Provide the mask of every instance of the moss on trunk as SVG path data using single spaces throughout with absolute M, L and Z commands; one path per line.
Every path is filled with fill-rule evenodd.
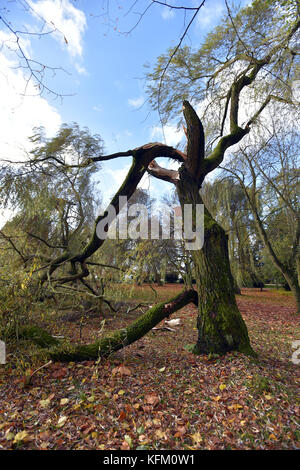
M 52 360 L 66 362 L 74 361 L 74 362 L 93 359 L 97 359 L 100 356 L 106 356 L 131 344 L 141 338 L 161 321 L 191 302 L 196 303 L 198 298 L 196 291 L 191 289 L 183 292 L 172 298 L 166 303 L 161 303 L 156 305 L 140 316 L 126 328 L 120 329 L 105 337 L 91 344 L 81 345 L 73 345 L 69 343 L 61 343 L 43 330 L 35 326 L 24 328 L 23 333 L 23 337 L 31 340 L 35 343 L 42 347 L 50 347 L 49 351 L 49 355 Z
M 223 354 L 229 351 L 234 350 L 250 355 L 255 355 L 251 347 L 246 326 L 238 309 L 235 298 L 233 277 L 231 273 L 228 252 L 228 244 L 227 237 L 224 231 L 205 208 L 204 213 L 204 244 L 201 250 L 191 250 L 193 259 L 199 300 L 197 325 L 198 329 L 198 340 L 194 352 L 201 354 L 207 354 L 212 353 Z M 188 204 L 195 206 L 203 203 L 198 186 L 183 168 L 180 173 L 180 181 L 177 187 L 181 205 Z
M 19 338 L 29 340 L 36 344 L 42 348 L 48 348 L 53 347 L 59 345 L 60 341 L 52 336 L 46 331 L 36 325 L 28 325 L 26 326 L 22 326 L 19 328 L 18 335 Z M 15 331 L 14 334 L 15 336 Z

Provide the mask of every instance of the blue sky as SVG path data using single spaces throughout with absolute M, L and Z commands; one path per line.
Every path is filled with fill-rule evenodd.
M 26 70 L 15 68 L 18 64 L 15 52 L 15 39 L 4 24 L 0 22 L 0 110 L 0 130 L 0 158 L 20 159 L 23 147 L 28 148 L 26 140 L 33 126 L 44 125 L 49 135 L 53 135 L 61 123 L 75 121 L 81 126 L 87 126 L 92 133 L 99 133 L 104 140 L 105 154 L 130 149 L 151 141 L 163 141 L 157 113 L 151 111 L 145 101 L 146 97 L 144 86 L 145 64 L 154 64 L 157 57 L 166 51 L 168 47 L 176 45 L 184 29 L 184 18 L 182 12 L 158 5 L 153 5 L 135 28 L 128 34 L 124 34 L 132 29 L 139 19 L 138 12 L 142 12 L 150 2 L 146 0 L 107 1 L 85 0 L 17 0 L 13 2 L 6 1 L 0 14 L 16 29 L 40 32 L 49 31 L 49 24 L 60 30 L 40 38 L 32 35 L 23 36 L 22 46 L 28 55 L 48 66 L 63 67 L 67 72 L 57 71 L 54 77 L 52 72 L 45 76 L 45 84 L 60 95 L 68 95 L 61 100 L 54 95 L 45 91 L 39 95 L 32 81 L 28 84 L 25 97 Z M 191 28 L 185 43 L 197 48 L 206 33 L 216 25 L 226 9 L 224 0 L 207 0 Z M 105 163 L 97 178 L 105 203 L 112 196 L 123 179 L 130 164 L 130 159 L 119 159 Z M 170 185 L 146 176 L 142 182 L 142 187 L 149 188 L 155 197 L 171 189 Z M 177 145 L 183 133 L 176 133 L 176 123 L 171 123 L 164 129 L 168 145 Z M 182 2 L 173 0 L 173 5 L 194 5 L 200 3 L 194 0 Z M 47 21 L 43 31 L 41 18 Z M 104 6 L 109 3 L 109 14 Z

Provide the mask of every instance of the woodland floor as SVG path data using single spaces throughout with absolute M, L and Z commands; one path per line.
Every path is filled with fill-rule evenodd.
M 48 360 L 40 358 L 33 363 L 24 351 L 20 357 L 16 349 L 8 349 L 7 364 L 0 369 L 0 449 L 95 449 L 104 450 L 123 449 L 175 450 L 210 449 L 300 449 L 299 404 L 300 366 L 292 363 L 292 342 L 300 339 L 300 328 L 294 302 L 290 293 L 269 290 L 243 289 L 237 301 L 248 328 L 252 345 L 259 355 L 256 360 L 235 352 L 222 357 L 195 356 L 183 347 L 196 342 L 197 331 L 195 327 L 196 309 L 191 305 L 174 314 L 172 318 L 180 318 L 182 323 L 171 331 L 161 329 L 152 331 L 139 341 L 106 359 L 67 364 L 53 363 L 41 369 L 34 374 L 29 385 L 25 384 L 27 376 Z M 78 323 L 70 314 L 62 322 L 57 321 L 50 329 L 53 333 L 62 334 L 78 342 L 80 330 Z M 86 318 L 81 333 L 81 342 L 90 342 L 101 333 L 101 318 L 97 315 Z M 139 310 L 126 314 L 126 310 L 114 316 L 106 315 L 105 329 L 120 328 L 137 317 Z M 135 304 L 141 301 L 154 303 L 154 292 L 148 287 L 139 287 L 134 292 Z M 183 287 L 179 285 L 168 285 L 157 289 L 159 299 L 167 299 Z

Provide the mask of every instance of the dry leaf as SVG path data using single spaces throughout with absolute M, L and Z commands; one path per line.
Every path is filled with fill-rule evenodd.
M 121 446 L 121 450 L 130 450 L 130 445 L 124 440 Z
M 166 433 L 159 429 L 157 430 L 156 430 L 155 434 L 158 439 L 165 439 L 166 437 Z
M 64 405 L 68 403 L 69 401 L 69 399 L 67 398 L 62 398 L 60 401 L 60 405 Z
M 112 373 L 113 375 L 119 373 L 121 375 L 125 375 L 129 376 L 132 375 L 131 370 L 127 367 L 122 365 L 117 367 L 116 367 L 112 369 Z
M 177 429 L 176 434 L 175 432 L 174 437 L 181 438 L 186 432 L 186 428 L 183 426 L 178 426 Z
M 128 367 L 124 366 L 120 366 L 119 368 L 119 372 L 121 375 L 125 375 L 129 376 L 132 375 L 131 371 Z
M 122 410 L 118 418 L 119 421 L 123 421 L 126 417 L 126 413 L 123 411 Z
M 19 432 L 15 435 L 14 440 L 14 441 L 12 442 L 17 443 L 21 441 L 27 440 L 29 436 L 28 437 L 28 433 L 24 430 L 24 431 Z
M 61 416 L 58 421 L 57 426 L 58 427 L 60 428 L 63 427 L 67 420 L 67 416 Z
M 160 398 L 157 395 L 153 394 L 149 394 L 145 396 L 145 399 L 146 403 L 151 405 L 155 406 L 160 402 Z
M 191 437 L 196 444 L 200 443 L 203 440 L 201 434 L 198 432 L 197 432 L 192 435 L 191 436 Z

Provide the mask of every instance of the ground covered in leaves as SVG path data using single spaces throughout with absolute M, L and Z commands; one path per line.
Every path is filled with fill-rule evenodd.
M 0 368 L 0 449 L 95 449 L 104 450 L 123 449 L 176 450 L 211 449 L 300 449 L 299 408 L 299 366 L 292 362 L 292 342 L 300 339 L 299 317 L 295 315 L 296 309 L 291 295 L 283 292 L 245 288 L 237 298 L 240 309 L 247 324 L 252 345 L 259 355 L 258 359 L 249 358 L 235 352 L 222 357 L 194 356 L 186 346 L 195 343 L 197 335 L 195 326 L 196 310 L 191 305 L 174 314 L 172 318 L 180 318 L 180 325 L 171 327 L 174 331 L 166 330 L 164 322 L 139 341 L 107 359 L 77 363 L 47 363 L 47 359 L 42 357 L 34 362 L 23 352 L 20 357 L 17 350 L 9 349 L 8 363 Z M 127 312 L 128 308 L 122 312 L 105 318 L 93 315 L 79 324 L 70 314 L 52 327 L 52 332 L 70 337 L 75 341 L 89 342 L 106 329 L 120 328 L 140 314 L 139 309 Z M 159 299 L 171 297 L 181 286 L 165 286 L 157 289 Z M 140 288 L 135 293 L 145 303 L 149 289 Z

